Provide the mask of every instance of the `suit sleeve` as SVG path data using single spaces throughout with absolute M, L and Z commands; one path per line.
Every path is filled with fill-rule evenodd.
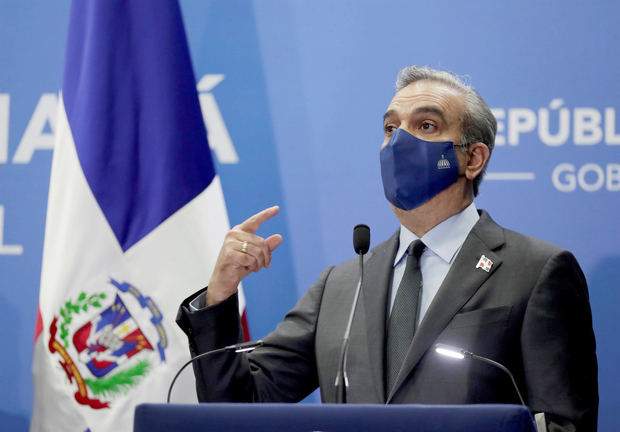
M 598 397 L 596 348 L 586 279 L 573 255 L 565 251 L 548 258 L 527 304 L 521 334 L 522 353 L 528 405 L 533 412 L 545 412 L 549 432 L 570 431 L 596 431 L 597 423 Z
M 326 280 L 332 267 L 326 269 L 273 332 L 264 338 L 264 344 L 249 354 L 227 352 L 196 361 L 193 365 L 199 402 L 298 402 L 318 387 L 318 379 L 314 346 L 316 324 Z M 177 323 L 187 335 L 192 356 L 242 341 L 243 337 L 238 310 L 237 294 L 218 304 L 195 311 L 190 310 L 189 303 L 201 294 L 203 290 L 184 301 L 179 308 Z

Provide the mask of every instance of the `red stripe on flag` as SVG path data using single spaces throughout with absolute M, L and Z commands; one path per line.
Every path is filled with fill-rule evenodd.
M 40 311 L 40 307 L 38 307 L 37 313 L 37 317 L 35 326 L 35 330 L 33 343 L 37 343 L 36 342 L 39 336 L 42 332 L 43 331 L 43 327 L 42 316 Z
M 247 322 L 247 318 L 245 308 L 241 316 L 241 322 L 244 335 L 244 341 L 246 342 L 251 340 L 250 336 L 249 327 Z

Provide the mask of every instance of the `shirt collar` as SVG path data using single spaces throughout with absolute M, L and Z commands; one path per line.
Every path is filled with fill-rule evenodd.
M 480 217 L 473 201 L 469 206 L 459 213 L 450 217 L 434 227 L 421 238 L 427 248 L 442 259 L 447 263 L 451 263 L 464 242 L 467 236 Z M 416 235 L 406 228 L 405 226 L 401 225 L 399 237 L 399 247 L 395 257 L 394 266 L 402 259 L 408 247 L 412 241 L 419 239 Z

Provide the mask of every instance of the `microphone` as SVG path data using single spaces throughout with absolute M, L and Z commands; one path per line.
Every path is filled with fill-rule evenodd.
M 435 345 L 435 351 L 440 354 L 457 359 L 463 359 L 466 357 L 478 360 L 498 368 L 506 373 L 510 378 L 522 405 L 527 407 L 522 397 L 512 373 L 505 366 L 500 363 L 485 357 L 477 355 L 464 349 L 439 343 Z
M 354 227 L 353 236 L 353 241 L 354 249 L 357 254 L 363 255 L 368 252 L 370 244 L 370 229 L 367 225 L 359 224 Z
M 341 347 L 339 366 L 335 381 L 335 385 L 337 394 L 337 403 L 346 403 L 346 390 L 348 387 L 348 380 L 346 367 L 346 363 L 348 351 L 351 328 L 363 281 L 363 255 L 368 252 L 370 244 L 370 229 L 367 225 L 359 224 L 354 227 L 353 236 L 353 243 L 355 252 L 359 255 L 360 281 L 355 291 L 354 298 L 343 337 L 343 341 Z
M 170 385 L 167 396 L 167 403 L 170 403 L 171 393 L 174 385 L 177 379 L 181 373 L 187 366 L 195 361 L 211 355 L 220 353 L 228 351 L 233 351 L 236 353 L 250 352 L 263 344 L 263 340 L 259 340 L 255 341 L 251 341 L 227 346 L 217 349 L 208 351 L 204 353 L 198 355 L 192 358 L 183 365 L 176 374 L 173 379 Z

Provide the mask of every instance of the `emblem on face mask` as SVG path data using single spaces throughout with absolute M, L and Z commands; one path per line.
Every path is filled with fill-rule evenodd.
M 447 169 L 451 168 L 451 166 L 449 160 L 445 158 L 444 153 L 443 155 L 442 153 L 441 158 L 437 163 L 437 169 Z

